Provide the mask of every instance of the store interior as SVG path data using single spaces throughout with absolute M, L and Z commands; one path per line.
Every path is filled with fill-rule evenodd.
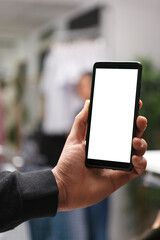
M 132 1 L 122 0 L 30 0 L 0 0 L 0 170 L 12 171 L 16 170 L 24 172 L 54 167 L 57 163 L 65 141 L 70 131 L 75 117 L 81 109 L 85 101 L 90 95 L 90 82 L 89 77 L 92 72 L 93 64 L 98 61 L 140 61 L 143 66 L 141 97 L 143 104 L 140 114 L 148 118 L 148 128 L 144 135 L 148 145 L 146 156 L 148 163 L 145 174 L 114 193 L 98 205 L 90 208 L 58 213 L 55 218 L 35 219 L 24 223 L 13 230 L 0 234 L 0 240 L 14 239 L 19 240 L 99 240 L 128 240 L 157 239 L 150 236 L 160 228 L 160 162 L 160 117 L 160 33 L 158 25 L 160 21 L 160 0 L 136 0 Z M 55 152 L 51 151 L 55 148 Z

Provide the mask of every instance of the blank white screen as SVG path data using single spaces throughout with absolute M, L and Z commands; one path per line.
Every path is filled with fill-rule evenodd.
M 121 162 L 129 163 L 130 159 L 132 140 L 133 125 L 134 117 L 135 102 L 137 82 L 138 69 L 102 69 L 98 68 L 100 69 L 96 69 L 94 91 L 91 120 L 89 141 L 88 150 L 88 159 L 103 160 Z

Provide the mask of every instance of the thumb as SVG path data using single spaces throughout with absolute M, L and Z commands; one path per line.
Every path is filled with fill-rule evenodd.
M 83 108 L 80 113 L 76 116 L 71 132 L 69 138 L 74 142 L 79 143 L 83 141 L 84 141 L 86 132 L 88 118 L 88 114 L 89 110 L 90 100 L 86 100 Z

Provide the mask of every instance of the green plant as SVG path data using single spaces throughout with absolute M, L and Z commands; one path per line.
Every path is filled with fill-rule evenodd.
M 148 144 L 148 149 L 153 150 L 160 149 L 160 70 L 154 66 L 150 60 L 139 59 L 143 66 L 142 83 L 141 94 L 141 98 L 143 102 L 143 106 L 139 114 L 145 116 L 148 120 L 148 125 L 143 137 L 145 138 Z M 139 183 L 140 182 L 136 180 L 128 184 L 128 190 L 130 211 L 134 210 L 135 222 L 135 227 L 138 233 L 144 230 L 148 227 L 151 227 L 157 211 L 160 209 L 160 190 L 150 187 L 146 187 Z
M 148 126 L 144 136 L 148 143 L 148 149 L 152 149 L 152 150 L 156 149 L 160 149 L 160 70 L 153 66 L 153 65 L 150 60 L 145 60 L 141 60 L 143 67 L 142 83 L 141 94 L 141 98 L 143 102 L 144 103 L 141 112 L 140 110 L 140 114 L 144 115 L 148 120 Z

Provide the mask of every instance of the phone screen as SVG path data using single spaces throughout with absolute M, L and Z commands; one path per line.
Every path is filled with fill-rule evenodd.
M 127 163 L 130 163 L 131 158 L 132 142 L 133 130 L 135 107 L 137 85 L 138 69 L 108 68 L 95 68 L 94 88 L 93 90 L 92 109 L 90 123 L 90 129 L 88 139 L 88 150 L 87 159 L 98 160 Z

